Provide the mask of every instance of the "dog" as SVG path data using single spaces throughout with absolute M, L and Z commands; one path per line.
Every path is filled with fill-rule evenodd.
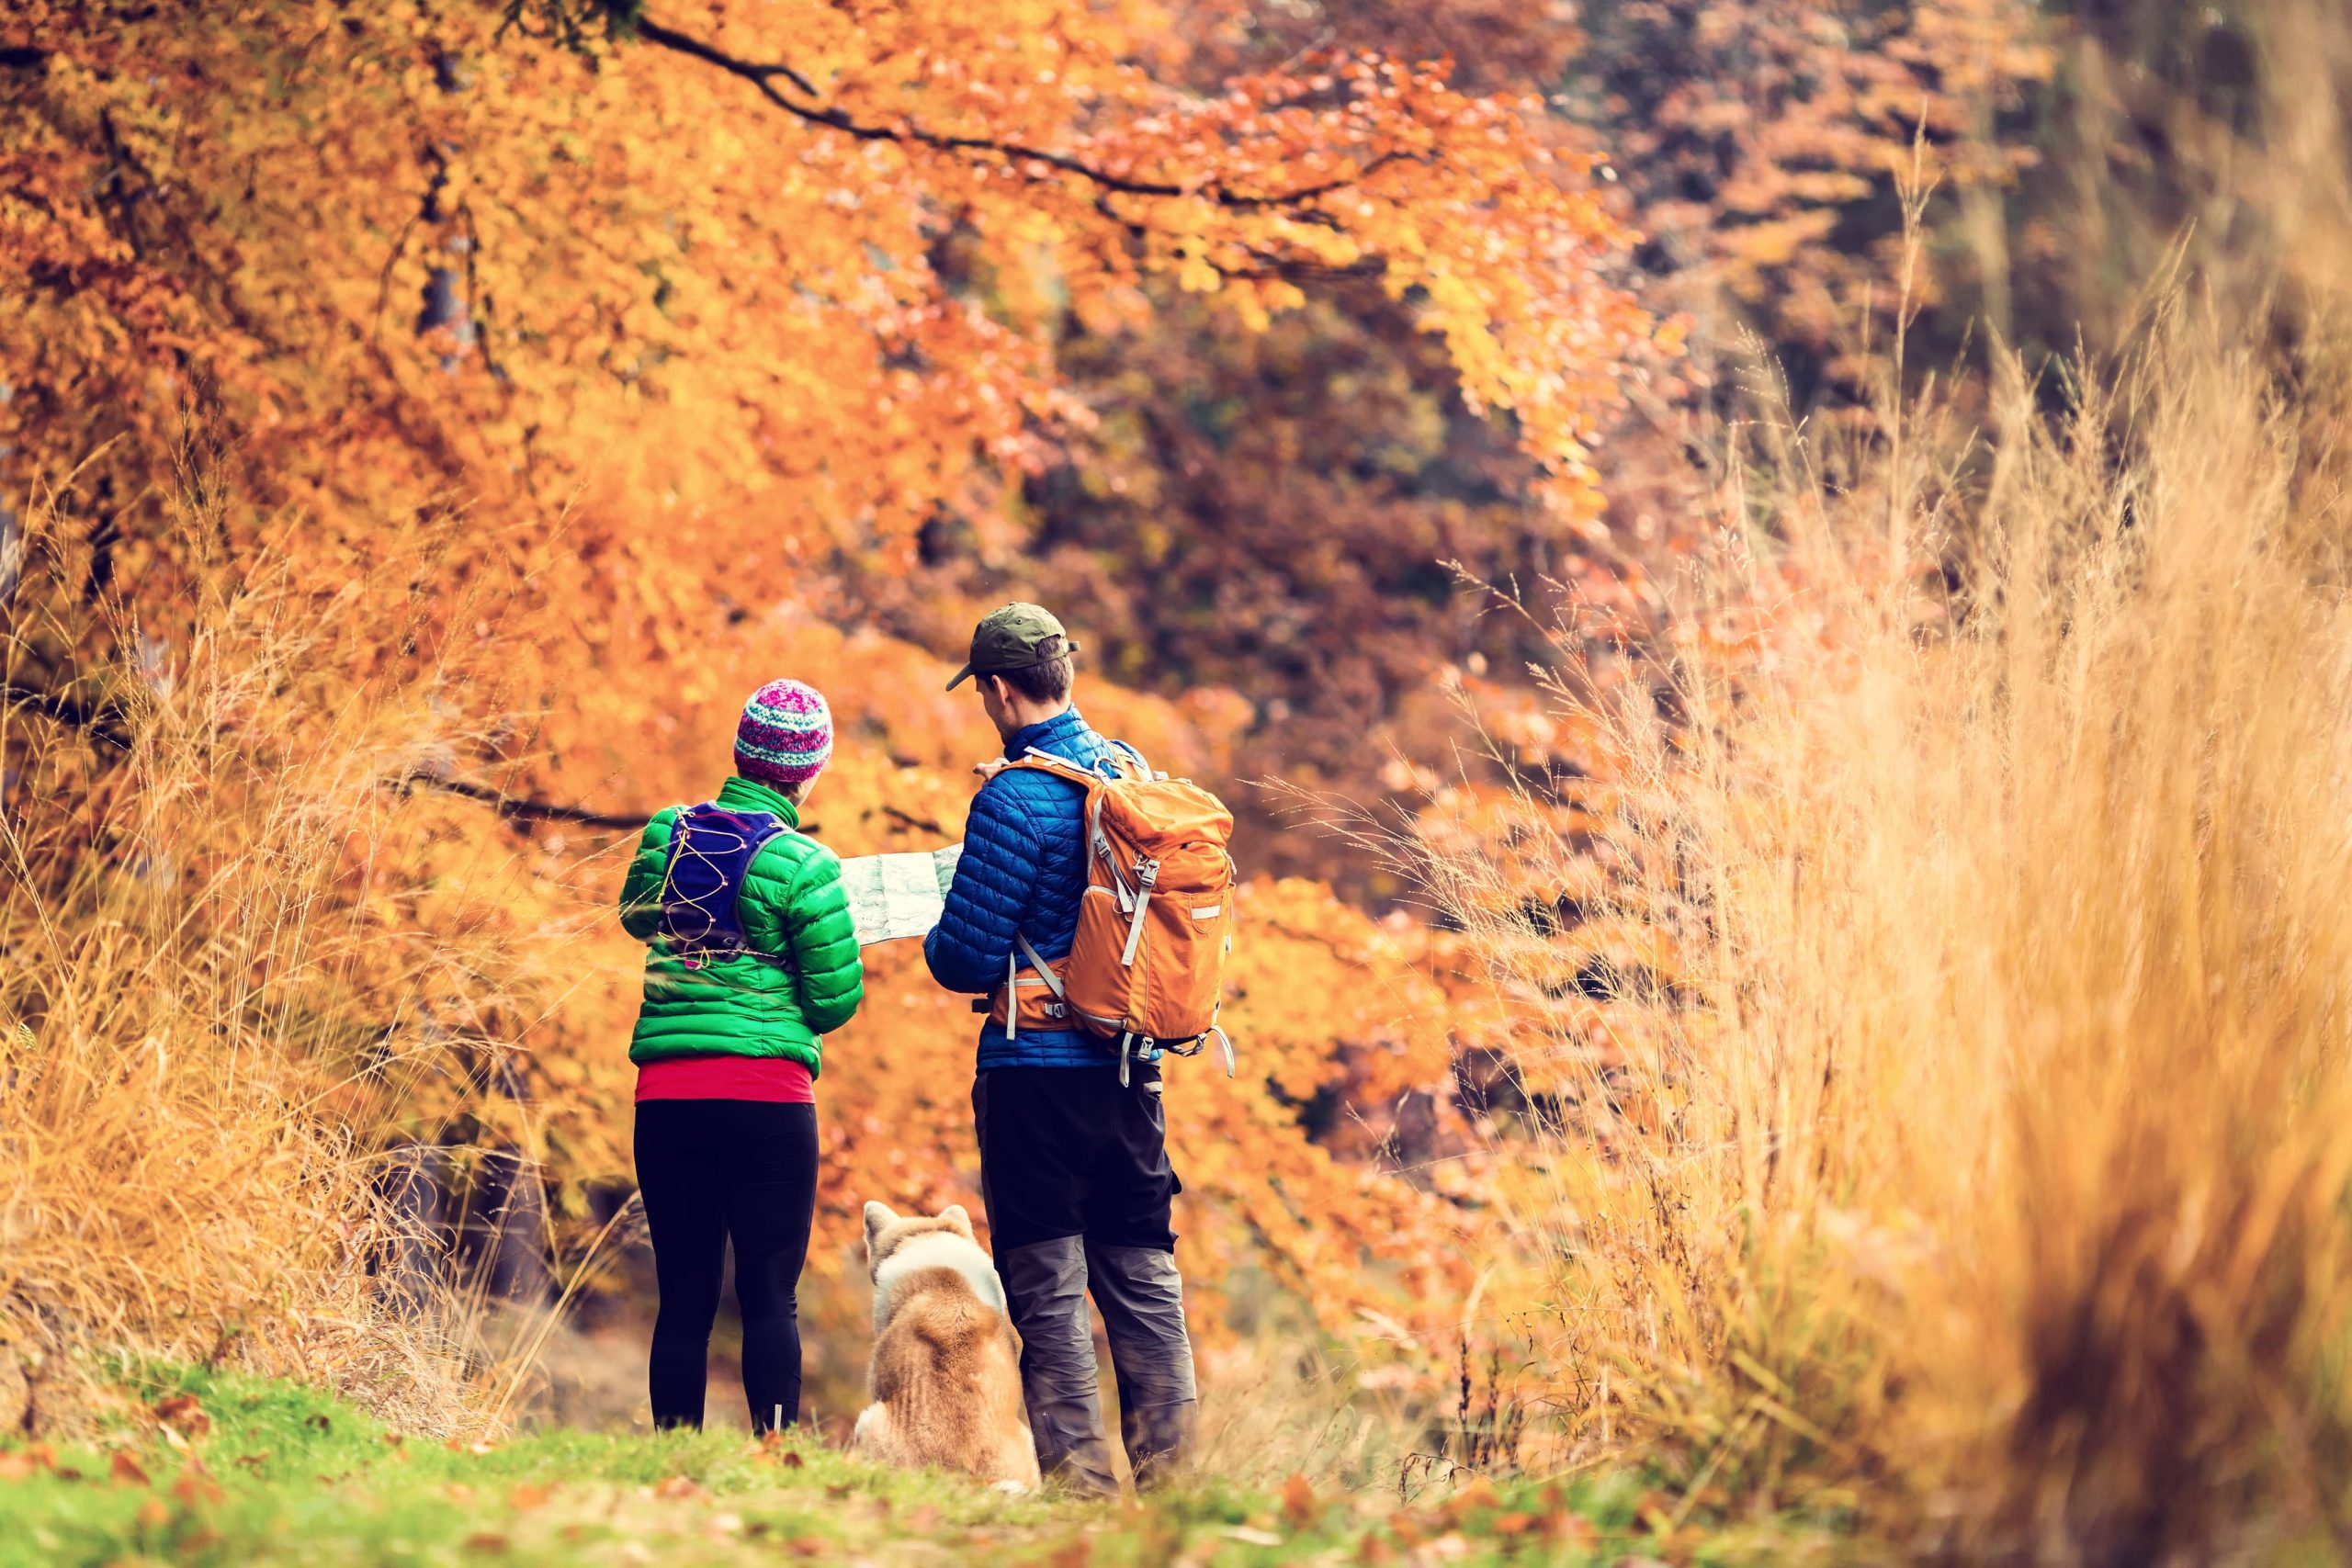
M 1039 1463 L 1023 1398 L 1016 1338 L 991 1260 L 977 1243 L 968 1213 L 956 1204 L 934 1217 L 899 1215 L 880 1201 L 868 1201 L 864 1210 L 866 1252 L 873 1283 L 876 1339 L 869 1372 L 870 1403 L 856 1421 L 850 1451 L 882 1462 L 908 1468 L 934 1467 L 967 1473 L 1009 1492 L 1035 1492 L 1040 1485 Z

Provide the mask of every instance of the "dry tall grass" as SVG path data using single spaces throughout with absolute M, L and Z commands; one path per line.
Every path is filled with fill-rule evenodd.
M 1753 636 L 1686 640 L 1663 705 L 1646 689 L 1594 715 L 1623 754 L 1596 852 L 1620 868 L 1620 911 L 1677 939 L 1683 989 L 1649 998 L 1659 1043 L 1600 1071 L 1568 1003 L 1544 999 L 1555 957 L 1497 890 L 1573 874 L 1570 863 L 1446 863 L 1440 884 L 1585 1091 L 1521 1177 L 1520 1213 L 1552 1308 L 1549 1350 L 1587 1438 L 1648 1436 L 1690 1483 L 1775 1499 L 1854 1497 L 1925 1543 L 2050 1561 L 2143 1562 L 2306 1528 L 2352 1532 L 2352 606 L 2347 606 L 2343 453 L 2309 445 L 2314 410 L 2285 406 L 2224 329 L 2173 315 L 2121 377 L 2052 420 L 2019 376 L 2002 390 L 1999 431 L 1976 451 L 1925 430 L 1826 487 L 1820 457 L 1792 435 L 1735 499 L 1740 517 L 1691 622 Z
M 66 520 L 34 509 L 6 639 L 8 810 L 0 827 L 0 1362 L 33 1371 L 34 1424 L 72 1423 L 76 1393 L 101 1352 L 233 1361 L 343 1388 L 413 1430 L 446 1429 L 467 1420 L 466 1302 L 402 1300 L 368 1273 L 399 1240 L 383 1161 L 398 1129 L 468 1098 L 459 1049 L 435 1012 L 495 987 L 502 960 L 404 918 L 422 884 L 413 814 L 383 783 L 404 776 L 442 731 L 433 680 L 351 683 L 352 649 L 400 632 L 367 581 L 310 592 L 266 557 L 199 577 L 181 642 L 168 644 L 126 621 L 96 632 Z M 192 527 L 220 500 L 190 490 Z

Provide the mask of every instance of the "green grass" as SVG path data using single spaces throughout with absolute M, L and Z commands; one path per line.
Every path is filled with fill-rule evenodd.
M 763 1448 L 736 1435 L 614 1436 L 559 1431 L 473 1447 L 403 1438 L 353 1407 L 290 1383 L 167 1366 L 128 1377 L 122 1400 L 93 1443 L 50 1451 L 16 1443 L 0 1450 L 0 1565 L 237 1564 L 727 1564 L 836 1558 L 881 1562 L 1032 1562 L 1063 1568 L 1156 1563 L 1619 1562 L 1629 1558 L 1699 1563 L 1830 1559 L 1845 1553 L 1836 1537 L 1776 1519 L 1743 1529 L 1695 1528 L 1630 1480 L 1430 1486 L 1408 1506 L 1393 1491 L 1317 1498 L 1297 1484 L 1277 1497 L 1201 1484 L 1119 1507 L 1000 1495 L 956 1478 L 872 1469 L 808 1440 Z

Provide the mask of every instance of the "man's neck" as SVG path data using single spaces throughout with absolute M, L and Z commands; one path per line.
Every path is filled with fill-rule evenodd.
M 1001 739 L 1009 744 L 1015 735 L 1071 711 L 1073 704 L 1067 700 L 1057 705 L 1024 705 L 1017 709 L 1009 705 L 1006 716 L 1012 728 L 1001 734 Z

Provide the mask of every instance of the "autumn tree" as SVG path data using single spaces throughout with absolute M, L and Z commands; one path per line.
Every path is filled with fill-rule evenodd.
M 362 977 L 296 1041 L 357 1083 L 390 1061 L 456 1060 L 440 1093 L 349 1102 L 370 1134 L 469 1137 L 548 1157 L 562 1206 L 623 1172 L 621 1040 L 634 964 L 606 922 L 612 838 L 650 807 L 707 794 L 741 690 L 786 665 L 831 692 L 849 726 L 818 828 L 847 852 L 953 838 L 984 735 L 975 714 L 934 690 L 936 649 L 830 627 L 825 566 L 903 573 L 942 517 L 1022 541 L 1021 491 L 1102 434 L 1066 372 L 1071 322 L 1101 340 L 1183 298 L 1272 334 L 1304 312 L 1378 309 L 1442 354 L 1416 375 L 1476 415 L 1507 414 L 1525 495 L 1574 520 L 1598 506 L 1591 444 L 1650 323 L 1608 270 L 1624 243 L 1585 161 L 1549 149 L 1522 101 L 1460 90 L 1438 66 L 1351 51 L 1204 84 L 1151 6 L 447 4 L 170 8 L 43 0 L 12 12 L 0 37 L 0 249 L 17 331 L 0 338 L 0 464 L 12 513 L 11 709 L 69 738 L 33 755 L 12 739 L 11 817 L 110 821 L 159 706 L 198 689 L 236 696 L 218 740 L 254 771 L 198 770 L 208 855 L 249 852 L 273 830 L 268 767 L 317 772 L 320 733 L 346 723 L 367 738 L 336 787 L 361 793 L 334 882 Z M 1314 1104 L 1335 1092 L 1434 1101 L 1448 1073 L 1442 990 L 1396 942 L 1310 886 L 1264 884 L 1249 896 L 1268 916 L 1235 1001 L 1251 1074 L 1181 1088 L 1197 1188 L 1221 1215 L 1212 1256 L 1264 1255 L 1338 1324 L 1385 1284 L 1358 1265 L 1376 1250 L 1429 1308 L 1463 1260 L 1462 1216 L 1424 1183 L 1343 1163 L 1311 1138 Z M 968 1015 L 886 955 L 881 1002 L 842 1043 L 829 1091 L 869 1111 L 831 1123 L 825 1201 L 961 1195 Z M 1216 774 L 1240 700 L 1215 694 L 1182 711 L 1096 686 L 1097 716 L 1181 766 Z M 263 604 L 301 655 L 231 667 Z M 84 858 L 131 851 L 99 832 Z
M 1545 99 L 1529 129 L 1552 146 L 1606 150 L 1604 193 L 1643 238 L 1618 275 L 1656 304 L 1710 321 L 1705 353 L 1644 362 L 1632 376 L 1643 406 L 1607 442 L 1610 502 L 1603 514 L 1565 514 L 1540 503 L 1541 469 L 1494 424 L 1460 410 L 1453 366 L 1415 333 L 1412 310 L 1367 282 L 1343 283 L 1265 331 L 1161 279 L 1150 316 L 1101 329 L 1066 314 L 1057 357 L 1068 389 L 1097 419 L 1096 438 L 1027 480 L 1017 523 L 944 513 L 924 532 L 921 570 L 906 577 L 850 574 L 861 606 L 919 637 L 940 637 L 966 600 L 1017 592 L 1105 607 L 1104 648 L 1123 677 L 1173 694 L 1206 682 L 1247 686 L 1242 769 L 1374 803 L 1416 768 L 1457 771 L 1458 712 L 1441 688 L 1454 669 L 1512 677 L 1545 651 L 1535 627 L 1477 584 L 1523 595 L 1543 620 L 1563 594 L 1623 628 L 1656 628 L 1679 552 L 1710 528 L 1710 476 L 1691 460 L 1691 429 L 1727 405 L 1743 342 L 1787 375 L 1795 406 L 1842 405 L 1879 385 L 1860 345 L 1884 346 L 1905 273 L 1901 183 L 1916 173 L 1940 186 L 1913 293 L 1981 309 L 2006 195 L 2035 155 L 2040 79 L 2051 61 L 2041 20 L 2014 4 L 1497 6 L 1474 0 L 1406 8 L 1373 0 L 1255 8 L 1200 0 L 1185 8 L 1181 68 L 1191 80 L 1270 68 L 1319 47 L 1451 60 L 1456 79 Z M 1252 863 L 1339 878 L 1385 897 L 1396 885 L 1327 837 L 1298 832 L 1265 795 L 1247 791 L 1241 848 Z M 1916 364 L 1942 365 L 1962 333 L 1917 345 Z
M 1580 9 L 1587 42 L 1561 85 L 1561 107 L 1607 142 L 1625 193 L 1647 233 L 1639 259 L 1645 270 L 1669 282 L 1673 302 L 1714 322 L 1744 324 L 1784 369 L 1799 408 L 1824 393 L 1849 398 L 1870 384 L 1860 347 L 1872 327 L 1883 337 L 1905 288 L 1903 181 L 1915 172 L 1939 188 L 1935 257 L 1911 275 L 1915 305 L 1958 283 L 1971 294 L 1998 280 L 1984 226 L 1998 230 L 2000 196 L 2039 156 L 2031 111 L 2054 62 L 2045 19 L 2019 0 L 1846 0 L 1828 6 L 1779 0 L 1597 0 Z M 1702 335 L 1722 346 L 1737 335 L 1719 326 Z

